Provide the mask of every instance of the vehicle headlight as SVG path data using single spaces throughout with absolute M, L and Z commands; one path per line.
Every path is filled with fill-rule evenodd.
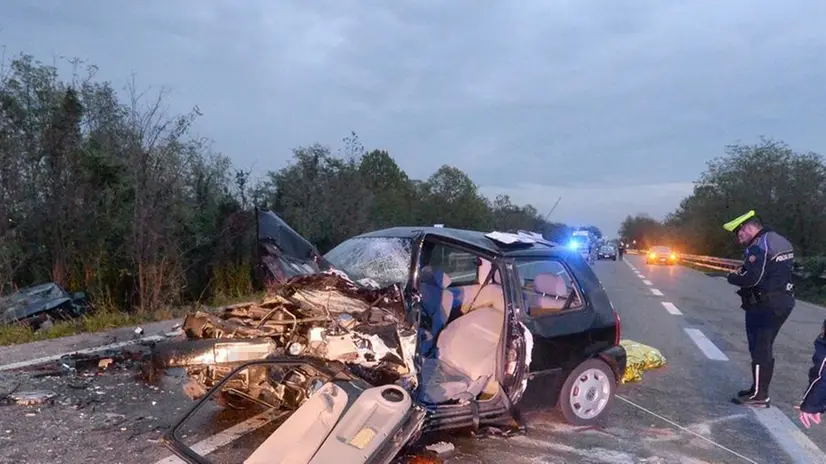
M 673 253 L 670 255 L 670 259 L 672 260 L 676 260 L 677 257 L 675 253 Z
M 656 254 L 654 253 L 650 253 L 649 256 L 649 258 L 654 259 L 656 258 Z

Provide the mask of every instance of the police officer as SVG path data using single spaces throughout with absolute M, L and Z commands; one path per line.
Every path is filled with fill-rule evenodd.
M 798 407 L 800 411 L 799 415 L 802 423 L 808 430 L 812 423 L 821 424 L 821 414 L 826 412 L 826 378 L 823 377 L 826 373 L 826 320 L 824 320 L 822 326 L 820 334 L 814 342 L 814 353 L 812 357 L 812 366 L 808 371 L 809 384 L 804 394 L 803 399 Z
M 745 311 L 745 321 L 749 350 L 751 357 L 752 385 L 749 389 L 740 391 L 732 401 L 739 404 L 761 407 L 770 407 L 769 385 L 772 378 L 774 365 L 773 346 L 776 336 L 790 314 L 795 304 L 791 280 L 794 256 L 793 247 L 787 239 L 769 228 L 764 228 L 755 211 L 751 211 L 725 224 L 724 229 L 735 234 L 739 243 L 746 247 L 744 260 L 739 270 L 728 274 L 727 279 L 730 284 L 740 287 L 737 292 L 743 302 L 741 306 Z

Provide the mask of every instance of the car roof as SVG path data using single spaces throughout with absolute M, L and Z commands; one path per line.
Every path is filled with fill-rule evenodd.
M 534 256 L 559 255 L 564 250 L 557 244 L 551 241 L 531 243 L 521 243 L 509 245 L 496 241 L 486 236 L 487 232 L 442 227 L 422 226 L 403 226 L 378 230 L 362 234 L 352 238 L 384 237 L 389 238 L 412 238 L 422 233 L 465 243 L 492 253 L 507 256 Z

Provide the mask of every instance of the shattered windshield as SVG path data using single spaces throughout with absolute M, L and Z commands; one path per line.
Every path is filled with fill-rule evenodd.
M 363 238 L 352 238 L 340 244 L 324 256 L 334 267 L 345 272 L 352 280 L 357 281 L 369 278 L 381 287 L 397 283 L 404 284 L 408 279 L 411 262 L 412 239 L 406 238 L 384 237 L 365 237 Z

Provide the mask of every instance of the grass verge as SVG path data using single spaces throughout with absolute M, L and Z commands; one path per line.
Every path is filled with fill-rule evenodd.
M 0 346 L 5 346 L 59 338 L 85 333 L 91 333 L 160 321 L 175 319 L 183 316 L 192 311 L 200 305 L 193 305 L 174 308 L 169 308 L 153 311 L 140 311 L 126 312 L 108 307 L 96 308 L 93 312 L 73 320 L 57 322 L 51 327 L 35 331 L 27 324 L 14 324 L 0 326 Z M 262 294 L 253 294 L 245 297 L 229 299 L 222 299 L 211 302 L 210 306 L 222 306 L 261 298 Z

